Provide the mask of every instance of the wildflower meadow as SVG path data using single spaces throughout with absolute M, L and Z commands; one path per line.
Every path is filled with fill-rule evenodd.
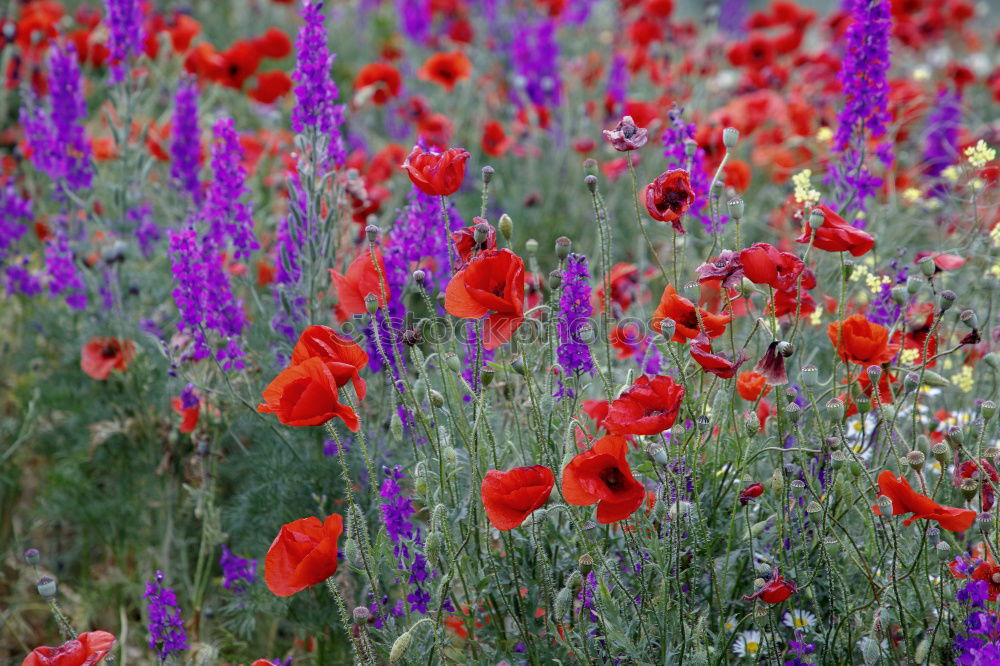
M 486 664 L 717 665 L 1000 664 L 1000 418 L 1000 4 L 958 0 L 6 0 L 0 16 L 0 666 L 270 666 Z

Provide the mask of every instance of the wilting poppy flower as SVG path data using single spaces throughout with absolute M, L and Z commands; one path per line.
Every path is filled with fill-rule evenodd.
M 649 214 L 653 219 L 665 222 L 670 222 L 675 230 L 680 233 L 686 233 L 680 222 L 680 218 L 694 202 L 695 195 L 691 187 L 688 171 L 681 169 L 673 169 L 663 173 L 647 186 L 644 195 L 646 208 Z
M 748 486 L 740 491 L 738 499 L 741 505 L 745 505 L 752 499 L 758 497 L 764 493 L 764 487 L 761 483 L 757 482 Z
M 253 100 L 263 104 L 271 104 L 291 91 L 292 87 L 292 82 L 289 76 L 285 72 L 278 70 L 259 73 L 256 78 L 256 86 L 247 93 Z
M 525 281 L 523 260 L 507 248 L 482 253 L 454 275 L 446 288 L 445 309 L 453 316 L 466 319 L 479 319 L 488 315 L 483 332 L 485 349 L 492 350 L 507 342 L 523 321 L 524 291 Z
M 597 519 L 600 524 L 608 524 L 627 518 L 640 507 L 646 496 L 646 488 L 633 477 L 626 458 L 628 443 L 623 437 L 607 436 L 595 441 L 591 449 L 575 456 L 563 470 L 563 496 L 568 504 L 583 506 L 598 504 Z
M 458 51 L 447 53 L 437 53 L 429 57 L 416 73 L 420 79 L 435 83 L 443 87 L 448 91 L 452 91 L 457 82 L 469 78 L 472 70 L 471 61 L 462 53 Z
M 972 460 L 966 460 L 957 467 L 955 480 L 956 485 L 960 485 L 960 480 L 964 479 L 981 478 L 981 503 L 983 512 L 989 512 L 993 506 L 995 497 L 992 483 L 1000 483 L 1000 476 L 994 466 L 985 459 L 981 459 L 978 465 Z
M 754 368 L 754 372 L 764 377 L 768 386 L 780 386 L 788 383 L 787 373 L 785 367 L 784 360 L 785 356 L 778 352 L 779 341 L 772 341 L 768 346 L 764 356 L 757 363 Z
M 496 249 L 496 229 L 482 218 L 474 217 L 473 224 L 463 227 L 451 234 L 451 239 L 460 262 L 455 268 L 461 269 L 478 254 L 484 252 Z M 484 240 L 477 243 L 475 238 L 477 228 L 481 224 L 486 231 Z
M 854 314 L 842 321 L 829 324 L 827 332 L 831 343 L 836 347 L 841 360 L 866 366 L 890 362 L 899 350 L 899 344 L 889 344 L 888 330 L 884 327 L 869 321 L 864 315 Z
M 730 360 L 725 354 L 717 354 L 713 352 L 709 339 L 705 334 L 701 334 L 691 341 L 689 350 L 692 357 L 702 368 L 706 372 L 714 374 L 723 379 L 731 379 L 738 370 L 739 366 L 748 360 L 746 349 L 741 349 L 736 359 Z
M 402 166 L 408 173 L 413 184 L 424 193 L 433 196 L 449 196 L 458 190 L 464 179 L 466 160 L 471 156 L 467 151 L 457 148 L 452 148 L 438 154 L 426 152 L 419 146 L 415 146 L 405 161 Z
M 685 393 L 685 389 L 668 376 L 657 376 L 652 379 L 642 375 L 611 404 L 603 425 L 608 432 L 617 435 L 654 435 L 664 432 L 673 426 Z
M 381 62 L 375 62 L 364 66 L 359 71 L 354 81 L 354 87 L 358 94 L 368 95 L 375 104 L 381 106 L 397 96 L 401 90 L 402 78 L 398 70 L 390 64 Z
M 68 641 L 57 647 L 42 646 L 34 649 L 22 662 L 22 666 L 92 666 L 102 661 L 112 648 L 115 641 L 115 636 L 108 632 L 100 630 L 78 634 L 76 638 Z
M 874 243 L 874 238 L 865 232 L 848 224 L 838 215 L 825 205 L 818 208 L 824 215 L 823 225 L 813 230 L 807 218 L 802 234 L 795 240 L 800 243 L 809 243 L 811 236 L 816 235 L 812 245 L 818 249 L 830 252 L 848 252 L 854 256 L 861 256 L 872 250 Z
M 300 336 L 292 352 L 291 365 L 297 365 L 303 363 L 310 358 L 320 358 L 333 374 L 338 387 L 344 386 L 348 381 L 352 382 L 359 399 L 364 400 L 366 393 L 366 384 L 359 374 L 359 370 L 366 366 L 369 360 L 366 352 L 352 340 L 338 334 L 328 327 L 320 325 L 314 325 L 306 328 Z
M 358 417 L 353 409 L 339 402 L 338 381 L 346 383 L 350 379 L 338 374 L 321 358 L 313 357 L 285 369 L 265 388 L 262 394 L 264 400 L 257 408 L 258 412 L 275 414 L 281 423 L 292 426 L 322 425 L 334 418 L 340 418 L 350 430 L 357 431 L 359 427 Z
M 885 470 L 880 473 L 878 480 L 880 494 L 889 498 L 892 503 L 892 515 L 912 512 L 912 516 L 904 520 L 904 525 L 908 526 L 917 519 L 924 519 L 936 521 L 942 529 L 957 532 L 963 532 L 971 527 L 976 517 L 976 511 L 943 506 L 926 496 L 915 492 L 905 477 L 896 477 L 890 470 Z M 877 503 L 871 507 L 876 515 L 883 515 Z
M 505 132 L 503 125 L 498 121 L 494 120 L 487 122 L 484 126 L 480 144 L 484 153 L 493 157 L 501 157 L 507 150 L 511 143 Z
M 338 563 L 337 542 L 343 531 L 342 517 L 334 512 L 322 522 L 318 518 L 311 516 L 283 525 L 265 556 L 265 581 L 268 588 L 273 594 L 283 597 L 291 596 L 301 590 L 321 582 L 336 572 Z
M 797 592 L 797 587 L 794 581 L 785 580 L 776 567 L 772 567 L 771 579 L 760 589 L 750 595 L 746 595 L 741 598 L 745 601 L 757 599 L 768 604 L 777 604 L 786 600 L 793 594 Z
M 536 466 L 518 467 L 508 471 L 491 470 L 487 472 L 481 485 L 481 498 L 488 518 L 493 526 L 500 531 L 506 531 L 519 527 L 530 514 L 543 505 L 548 500 L 554 485 L 554 476 L 552 471 L 545 466 Z
M 741 259 L 741 254 L 728 250 L 723 250 L 718 256 L 700 265 L 696 270 L 699 277 L 699 282 L 704 282 L 710 280 L 721 280 L 721 287 L 728 289 L 735 288 L 744 275 Z
M 646 144 L 648 140 L 648 133 L 647 129 L 638 127 L 631 116 L 624 116 L 618 123 L 613 130 L 603 130 L 603 135 L 605 139 L 616 151 L 623 152 L 635 150 L 640 148 Z
M 794 289 L 798 279 L 805 267 L 802 261 L 793 254 L 781 251 L 767 243 L 755 243 L 749 248 L 740 251 L 740 262 L 743 268 L 743 275 L 753 283 L 761 285 L 768 285 L 778 290 L 785 290 Z
M 369 294 L 374 294 L 380 307 L 384 306 L 391 293 L 389 286 L 379 276 L 386 276 L 386 271 L 380 248 L 375 248 L 375 256 L 378 268 L 372 260 L 371 252 L 365 249 L 351 264 L 343 275 L 331 268 L 329 272 L 339 300 L 336 309 L 337 318 L 342 321 L 353 315 L 366 313 L 365 297 Z
M 675 321 L 675 329 L 671 341 L 680 342 L 697 337 L 701 332 L 699 326 L 694 304 L 689 300 L 677 294 L 673 286 L 667 283 L 660 301 L 652 317 L 651 326 L 656 332 L 662 332 L 662 321 L 667 318 Z M 725 327 L 731 321 L 728 314 L 715 315 L 701 308 L 700 313 L 705 332 L 709 338 L 715 338 L 721 336 L 725 331 Z
M 737 379 L 737 391 L 741 397 L 745 400 L 753 402 L 763 395 L 766 395 L 770 390 L 765 377 L 757 372 L 750 371 L 741 373 Z
M 130 340 L 119 341 L 115 338 L 101 338 L 95 337 L 82 346 L 80 367 L 87 375 L 96 380 L 106 380 L 113 370 L 125 371 L 134 354 L 134 343 Z

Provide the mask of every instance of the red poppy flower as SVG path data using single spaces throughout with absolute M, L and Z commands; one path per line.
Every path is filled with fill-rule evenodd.
M 793 254 L 780 251 L 772 245 L 765 243 L 755 243 L 749 248 L 740 251 L 740 262 L 743 267 L 743 273 L 745 277 L 755 284 L 768 285 L 778 290 L 785 290 L 794 289 L 798 279 L 805 267 L 803 262 Z
M 778 352 L 779 341 L 772 341 L 768 346 L 764 356 L 757 363 L 754 368 L 754 372 L 764 377 L 768 386 L 780 386 L 788 383 L 788 380 L 784 362 L 785 356 Z
M 803 317 L 810 315 L 816 310 L 815 300 L 804 286 L 798 290 L 798 298 L 796 298 L 796 291 L 794 287 L 790 290 L 780 290 L 775 292 L 773 302 L 768 305 L 764 312 L 770 312 L 773 307 L 775 317 L 780 317 L 788 315 Z
M 641 506 L 646 496 L 646 488 L 633 477 L 626 458 L 628 443 L 623 437 L 607 436 L 595 441 L 591 449 L 575 456 L 563 470 L 563 496 L 568 504 L 583 506 L 598 504 L 597 519 L 600 524 L 608 524 L 627 518 Z
M 726 355 L 713 353 L 709 339 L 705 334 L 701 334 L 691 341 L 689 350 L 692 357 L 702 368 L 706 372 L 714 374 L 723 379 L 729 379 L 733 377 L 741 365 L 749 359 L 745 349 L 741 349 L 736 359 L 730 360 Z
M 275 414 L 281 423 L 292 426 L 322 425 L 334 418 L 340 418 L 350 430 L 357 431 L 359 427 L 358 416 L 352 408 L 339 402 L 338 388 L 349 380 L 335 368 L 331 368 L 322 358 L 311 357 L 280 372 L 264 390 L 262 394 L 264 401 L 258 405 L 258 412 Z
M 473 224 L 463 227 L 451 234 L 451 240 L 459 259 L 459 265 L 455 268 L 460 269 L 466 265 L 478 254 L 496 249 L 496 229 L 487 223 L 485 219 L 478 217 L 473 217 Z M 485 239 L 477 244 L 475 237 L 477 228 L 481 223 L 486 230 Z
M 777 567 L 772 567 L 771 579 L 760 589 L 750 595 L 746 595 L 742 597 L 743 600 L 748 601 L 756 599 L 768 604 L 777 604 L 786 600 L 793 594 L 797 592 L 797 587 L 794 581 L 786 580 L 778 572 Z
M 751 402 L 755 401 L 760 397 L 767 394 L 770 390 L 765 377 L 757 372 L 750 371 L 741 373 L 737 379 L 737 391 L 743 399 Z
M 81 633 L 74 639 L 68 641 L 57 647 L 42 646 L 34 649 L 22 662 L 22 666 L 92 666 L 102 661 L 112 648 L 115 641 L 115 636 L 108 632 L 101 630 Z
M 675 230 L 680 233 L 686 233 L 680 222 L 680 218 L 694 202 L 695 194 L 691 187 L 688 171 L 681 169 L 673 169 L 663 173 L 647 186 L 644 195 L 646 208 L 649 214 L 653 219 L 665 222 L 670 222 Z
M 491 470 L 487 472 L 481 485 L 481 498 L 488 518 L 493 526 L 500 531 L 507 531 L 520 526 L 529 515 L 547 502 L 554 485 L 554 476 L 552 471 L 545 466 L 536 466 L 518 467 L 508 471 Z
M 914 349 L 917 354 L 911 363 L 917 367 L 922 364 L 925 343 L 929 360 L 927 367 L 935 367 L 937 362 L 933 357 L 937 355 L 938 341 L 937 335 L 928 339 L 935 317 L 935 308 L 933 303 L 923 303 L 910 306 L 907 311 L 907 331 L 896 331 L 890 342 L 902 345 L 902 349 L 907 350 Z
M 865 232 L 848 224 L 838 215 L 825 205 L 817 207 L 825 215 L 822 225 L 813 231 L 807 218 L 802 234 L 795 240 L 800 243 L 809 243 L 811 236 L 816 235 L 812 245 L 818 249 L 830 252 L 841 252 L 846 251 L 855 256 L 861 256 L 872 250 L 874 243 L 874 238 Z
M 359 370 L 366 366 L 369 359 L 367 353 L 358 345 L 350 339 L 340 335 L 327 326 L 315 325 L 306 328 L 300 336 L 292 352 L 291 365 L 297 365 L 303 363 L 310 358 L 320 358 L 335 376 L 338 387 L 345 385 L 348 381 L 352 382 L 359 399 L 364 400 L 366 393 L 366 384 L 359 374 Z
M 182 417 L 181 423 L 179 427 L 179 431 L 184 434 L 192 432 L 196 427 L 199 420 L 201 404 L 200 400 L 191 407 L 184 407 L 182 398 L 178 397 L 174 397 L 171 401 L 171 408 Z
M 741 505 L 745 505 L 752 499 L 761 496 L 764 491 L 764 487 L 761 483 L 756 482 L 741 490 L 738 498 Z
M 888 330 L 884 327 L 869 321 L 864 315 L 854 314 L 842 321 L 830 323 L 827 331 L 830 341 L 836 348 L 841 359 L 847 362 L 863 365 L 880 365 L 891 361 L 899 350 L 899 344 L 889 344 Z
M 603 427 L 603 423 L 609 411 L 610 403 L 606 400 L 591 400 L 583 400 L 583 411 L 593 420 L 598 428 Z
M 625 115 L 617 124 L 613 130 L 603 130 L 603 135 L 605 139 L 616 151 L 625 152 L 639 149 L 647 143 L 648 139 L 648 130 L 645 128 L 638 127 L 632 117 Z
M 106 380 L 113 370 L 125 371 L 134 354 L 134 343 L 130 340 L 119 341 L 115 338 L 103 338 L 95 337 L 82 346 L 80 367 L 87 375 L 96 380 Z
M 262 36 L 255 38 L 252 42 L 263 57 L 278 59 L 284 58 L 292 53 L 292 44 L 290 38 L 284 31 L 272 26 Z
M 978 466 L 973 460 L 967 460 L 961 463 L 958 467 L 955 481 L 956 485 L 960 485 L 960 479 L 981 478 L 981 503 L 983 512 L 989 512 L 993 506 L 995 498 L 993 484 L 1000 483 L 1000 476 L 994 466 L 985 459 L 981 459 Z
M 379 277 L 387 275 L 380 247 L 374 250 L 378 268 L 372 260 L 371 251 L 363 250 L 354 260 L 343 275 L 331 268 L 329 272 L 339 300 L 335 310 L 339 320 L 343 321 L 353 315 L 366 313 L 365 297 L 369 294 L 374 294 L 380 307 L 384 306 L 391 295 L 390 287 Z
M 452 148 L 438 154 L 425 152 L 419 146 L 415 146 L 405 161 L 402 166 L 408 173 L 413 184 L 424 193 L 433 196 L 449 196 L 458 190 L 464 179 L 466 160 L 471 156 L 467 151 L 457 148 Z
M 654 435 L 664 432 L 673 426 L 685 393 L 685 389 L 668 376 L 657 376 L 651 379 L 642 375 L 611 404 L 603 425 L 608 432 L 617 435 Z
M 892 502 L 892 515 L 912 512 L 912 516 L 904 520 L 904 525 L 908 526 L 917 519 L 924 519 L 936 521 L 942 529 L 957 532 L 963 532 L 971 527 L 976 517 L 976 511 L 943 506 L 926 496 L 915 492 L 905 477 L 896 477 L 891 471 L 885 470 L 880 473 L 878 480 L 880 494 L 889 498 Z M 871 507 L 876 515 L 883 515 L 877 504 Z
M 220 54 L 223 60 L 222 69 L 216 73 L 214 80 L 221 85 L 239 90 L 243 87 L 245 81 L 257 71 L 262 55 L 257 45 L 251 40 L 238 40 L 232 44 L 230 48 Z
M 447 53 L 437 53 L 429 57 L 417 72 L 417 76 L 422 80 L 433 82 L 443 87 L 450 93 L 458 81 L 469 79 L 472 69 L 472 62 L 462 53 L 458 51 Z
M 699 328 L 694 304 L 689 300 L 677 294 L 672 285 L 667 284 L 665 288 L 659 304 L 654 312 L 651 322 L 651 327 L 658 332 L 662 332 L 662 321 L 667 318 L 675 321 L 675 329 L 671 341 L 680 342 L 697 337 L 702 332 Z M 715 338 L 722 335 L 731 318 L 728 314 L 715 315 L 701 308 L 700 313 L 705 332 L 709 338 Z
M 292 87 L 292 82 L 289 76 L 285 72 L 278 70 L 259 73 L 256 78 L 256 86 L 247 93 L 249 97 L 258 102 L 264 104 L 271 104 L 291 91 Z
M 964 265 L 966 261 L 963 257 L 951 254 L 946 254 L 930 251 L 917 253 L 914 257 L 914 263 L 919 264 L 921 260 L 929 256 L 932 257 L 935 267 L 935 272 L 950 270 L 956 270 Z
M 291 596 L 301 590 L 321 582 L 334 574 L 338 568 L 337 542 L 343 531 L 342 517 L 334 512 L 322 522 L 316 517 L 303 518 L 284 525 L 270 547 L 265 558 L 265 581 L 268 588 L 273 594 L 283 597 Z
M 972 580 L 983 581 L 987 582 L 989 598 L 990 602 L 995 602 L 1000 594 L 1000 566 L 990 561 L 984 561 L 977 566 L 973 571 L 970 577 Z
M 699 277 L 699 282 L 703 284 L 707 282 L 718 281 L 723 289 L 731 289 L 736 287 L 744 275 L 744 268 L 741 262 L 741 254 L 728 250 L 723 250 L 719 255 L 700 265 L 696 270 Z
M 377 105 L 381 106 L 399 95 L 402 84 L 402 78 L 398 70 L 390 64 L 381 62 L 375 62 L 364 66 L 359 71 L 354 81 L 354 87 L 358 94 L 364 96 L 370 95 L 370 99 Z
M 524 291 L 525 281 L 523 260 L 507 248 L 500 250 L 491 250 L 478 255 L 466 266 L 453 275 L 446 289 L 445 300 L 445 309 L 453 316 L 466 319 L 479 319 L 488 315 L 484 329 L 484 345 L 486 349 L 492 350 L 507 342 L 523 321 Z
M 503 125 L 498 121 L 494 120 L 487 122 L 484 126 L 481 141 L 481 147 L 484 153 L 493 157 L 499 157 L 503 156 L 509 147 L 511 142 L 505 132 Z
M 641 277 L 638 269 L 635 265 L 627 263 L 617 263 L 612 268 L 610 275 L 610 282 L 612 303 L 620 308 L 620 312 L 624 314 L 637 299 Z M 603 311 L 604 287 L 602 279 L 600 284 L 594 291 L 593 302 L 595 311 Z M 643 293 L 648 299 L 648 291 Z

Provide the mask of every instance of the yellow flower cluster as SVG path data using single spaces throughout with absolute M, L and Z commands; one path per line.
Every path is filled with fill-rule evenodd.
M 910 365 L 914 363 L 920 355 L 920 350 L 913 348 L 905 349 L 900 353 L 900 363 L 903 365 Z
M 975 146 L 967 147 L 964 153 L 967 158 L 969 163 L 975 168 L 983 168 L 986 164 L 995 159 L 997 154 L 995 149 L 991 148 L 984 140 L 980 139 Z
M 968 393 L 972 391 L 974 387 L 974 383 L 973 370 L 972 366 L 967 365 L 963 365 L 961 369 L 952 378 L 953 382 L 964 392 Z
M 794 191 L 794 195 L 797 203 L 805 205 L 816 204 L 820 198 L 820 193 L 816 190 L 812 188 L 811 181 L 812 173 L 810 169 L 806 169 L 792 176 Z

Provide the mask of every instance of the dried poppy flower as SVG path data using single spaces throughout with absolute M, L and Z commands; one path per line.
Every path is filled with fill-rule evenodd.
M 458 51 L 447 53 L 437 53 L 429 57 L 417 72 L 417 76 L 422 80 L 433 82 L 443 87 L 450 93 L 458 81 L 469 79 L 472 69 L 471 61 L 462 53 Z
M 284 525 L 268 550 L 265 560 L 265 581 L 268 588 L 273 594 L 283 597 L 291 596 L 301 590 L 321 582 L 335 573 L 337 569 L 337 542 L 343 531 L 342 517 L 334 512 L 322 522 L 316 517 L 303 518 Z
M 787 373 L 785 367 L 784 360 L 785 356 L 777 352 L 779 341 L 772 341 L 768 346 L 764 356 L 757 363 L 754 368 L 754 372 L 764 377 L 768 386 L 780 386 L 788 383 Z
M 456 269 L 461 269 L 479 253 L 496 249 L 496 229 L 482 218 L 474 216 L 472 225 L 463 227 L 451 234 L 451 240 L 459 259 Z M 485 238 L 479 242 L 475 241 L 478 225 L 484 225 L 485 233 Z
M 600 524 L 608 524 L 627 518 L 640 507 L 646 496 L 646 488 L 633 477 L 626 458 L 628 443 L 623 437 L 607 436 L 595 441 L 591 449 L 575 456 L 563 470 L 563 495 L 567 503 L 582 506 L 598 504 L 597 519 Z
M 890 362 L 899 350 L 899 344 L 888 344 L 888 330 L 884 327 L 869 321 L 864 315 L 854 314 L 842 321 L 829 324 L 827 332 L 831 343 L 835 346 L 841 359 L 848 362 L 867 366 Z
M 652 317 L 651 327 L 660 334 L 663 320 L 669 318 L 675 322 L 674 333 L 671 340 L 675 342 L 680 342 L 697 337 L 701 332 L 699 326 L 694 304 L 689 300 L 677 294 L 673 286 L 667 283 L 660 301 Z M 709 338 L 715 338 L 720 336 L 725 332 L 725 328 L 732 318 L 727 314 L 715 315 L 701 308 L 700 313 L 705 332 Z
M 771 578 L 762 588 L 750 595 L 746 595 L 741 598 L 745 601 L 757 599 L 768 604 L 777 604 L 786 600 L 793 594 L 797 592 L 797 587 L 794 581 L 785 580 L 776 567 L 772 567 Z
M 691 187 L 688 171 L 681 169 L 672 169 L 663 173 L 647 186 L 645 192 L 645 203 L 648 213 L 653 219 L 665 222 L 670 222 L 675 230 L 679 233 L 686 233 L 680 222 L 680 218 L 694 202 L 695 194 Z
M 464 179 L 466 160 L 471 156 L 467 151 L 457 148 L 452 148 L 438 154 L 426 152 L 419 146 L 415 146 L 405 161 L 402 166 L 408 173 L 413 184 L 424 193 L 433 196 L 449 196 L 458 190 Z
M 483 332 L 484 348 L 492 350 L 507 342 L 524 320 L 524 261 L 507 248 L 485 252 L 476 257 L 467 265 L 452 276 L 446 289 L 445 300 L 445 310 L 453 316 L 466 319 L 479 319 L 488 315 Z
M 352 315 L 366 313 L 365 297 L 369 294 L 374 294 L 379 307 L 384 307 L 391 294 L 388 284 L 383 281 L 386 271 L 380 247 L 375 249 L 375 256 L 378 266 L 373 263 L 370 251 L 364 250 L 351 264 L 343 275 L 333 269 L 329 271 L 331 279 L 337 292 L 338 300 L 336 314 L 339 320 L 344 321 Z
M 398 70 L 389 63 L 375 62 L 364 66 L 359 71 L 354 81 L 354 87 L 358 94 L 365 95 L 370 95 L 370 99 L 378 106 L 386 104 L 389 100 L 398 96 L 402 85 L 402 78 Z
M 830 252 L 841 252 L 846 251 L 855 256 L 862 256 L 871 250 L 874 245 L 874 238 L 865 232 L 848 224 L 838 215 L 826 206 L 819 206 L 818 210 L 822 212 L 824 217 L 822 225 L 814 230 L 807 219 L 803 232 L 795 241 L 801 243 L 809 243 L 810 239 L 814 234 L 813 246 L 818 249 Z
M 711 373 L 723 379 L 731 379 L 738 370 L 739 366 L 748 360 L 746 349 L 741 349 L 736 359 L 731 360 L 723 354 L 717 354 L 713 352 L 709 339 L 705 334 L 701 334 L 691 341 L 689 353 L 705 372 Z
M 685 393 L 685 389 L 668 376 L 657 376 L 652 379 L 642 375 L 611 404 L 603 425 L 608 432 L 617 435 L 654 435 L 664 432 L 673 426 Z
M 793 254 L 780 251 L 768 243 L 755 243 L 749 248 L 745 249 L 740 252 L 739 258 L 743 268 L 743 275 L 753 283 L 763 285 L 768 285 L 778 290 L 794 290 L 798 279 L 805 267 L 803 262 Z
M 508 471 L 491 470 L 487 472 L 481 485 L 481 498 L 488 518 L 493 526 L 500 531 L 506 531 L 519 527 L 530 514 L 543 505 L 548 499 L 554 486 L 554 476 L 552 471 L 545 466 L 534 466 L 518 467 Z
M 741 373 L 737 379 L 737 390 L 740 396 L 745 400 L 753 402 L 763 395 L 766 395 L 770 390 L 765 377 L 757 372 L 750 371 Z
M 939 504 L 930 498 L 915 491 L 904 477 L 896 477 L 891 471 L 883 470 L 878 477 L 879 492 L 890 499 L 892 503 L 892 515 L 912 512 L 912 516 L 904 520 L 904 525 L 908 526 L 917 519 L 935 520 L 943 529 L 955 532 L 963 532 L 971 527 L 976 517 L 976 511 L 944 506 Z M 871 507 L 875 515 L 883 515 L 877 504 Z
M 603 135 L 605 139 L 616 151 L 623 152 L 639 149 L 647 143 L 648 139 L 648 133 L 647 129 L 638 127 L 631 116 L 624 116 L 618 123 L 613 130 L 603 130 Z
M 93 631 L 78 634 L 76 638 L 68 641 L 57 647 L 42 646 L 34 649 L 22 662 L 22 666 L 92 666 L 102 661 L 112 648 L 116 638 L 111 633 L 104 631 Z
M 257 412 L 275 414 L 281 423 L 292 426 L 322 425 L 334 418 L 340 418 L 350 430 L 357 431 L 359 427 L 358 416 L 352 408 L 339 402 L 338 377 L 322 358 L 312 357 L 296 365 L 290 366 L 277 375 L 262 393 L 264 401 L 258 405 Z M 340 381 L 348 381 L 341 376 Z
M 348 381 L 352 382 L 358 398 L 364 400 L 366 393 L 366 384 L 358 372 L 367 365 L 369 359 L 367 353 L 358 345 L 350 339 L 338 334 L 329 327 L 318 325 L 306 327 L 300 336 L 292 352 L 291 365 L 297 365 L 303 363 L 310 358 L 320 358 L 334 376 L 338 387 L 344 386 Z
M 736 287 L 744 275 L 741 254 L 728 250 L 722 250 L 718 256 L 699 266 L 696 270 L 699 277 L 699 282 L 716 279 L 721 280 L 721 286 L 726 289 L 730 289 Z
M 745 506 L 751 499 L 761 496 L 764 491 L 764 487 L 761 483 L 757 482 L 748 486 L 740 491 L 738 499 L 740 504 Z
M 119 341 L 115 338 L 101 338 L 95 337 L 84 344 L 81 350 L 81 368 L 87 375 L 96 380 L 107 380 L 112 370 L 125 371 L 134 354 L 134 343 L 130 340 Z

